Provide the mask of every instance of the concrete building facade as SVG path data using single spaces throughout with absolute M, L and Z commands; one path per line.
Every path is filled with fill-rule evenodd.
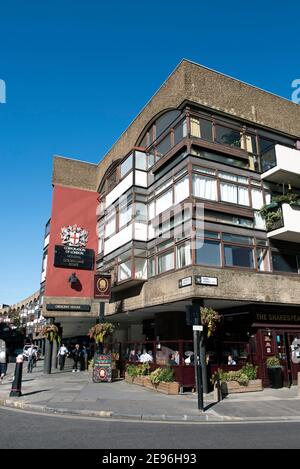
M 97 272 L 112 274 L 112 296 L 105 308 L 105 316 L 117 325 L 115 340 L 129 345 L 145 341 L 174 341 L 167 347 L 169 351 L 178 349 L 180 340 L 181 356 L 190 346 L 192 331 L 186 312 L 205 306 L 218 311 L 223 317 L 217 336 L 207 344 L 211 362 L 215 367 L 226 363 L 228 353 L 233 355 L 239 365 L 250 360 L 259 367 L 259 374 L 267 385 L 266 358 L 277 355 L 281 360 L 286 385 L 296 380 L 299 363 L 292 341 L 300 338 L 300 249 L 300 109 L 299 105 L 184 59 L 97 165 L 59 157 L 54 158 L 53 197 L 43 308 L 43 316 L 58 320 L 67 336 L 76 328 L 83 334 L 97 320 L 100 302 L 93 297 L 94 277 Z

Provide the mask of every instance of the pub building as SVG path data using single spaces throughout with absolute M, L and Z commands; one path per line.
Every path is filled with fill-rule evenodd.
M 95 295 L 95 274 L 111 274 L 111 297 L 105 304 L 105 318 L 117 325 L 113 341 L 122 345 L 123 359 L 132 347 L 151 349 L 155 356 L 158 349 L 164 345 L 170 351 L 179 351 L 181 368 L 192 347 L 192 325 L 189 314 L 202 306 L 211 307 L 223 316 L 215 335 L 206 344 L 211 368 L 227 364 L 228 354 L 232 355 L 238 367 L 247 361 L 256 364 L 264 385 L 268 386 L 266 359 L 272 356 L 279 356 L 284 372 L 284 384 L 288 385 L 296 381 L 300 366 L 292 347 L 293 340 L 300 337 L 300 204 L 300 106 L 285 99 L 184 59 L 177 67 L 97 165 L 55 156 L 53 176 L 53 199 L 44 288 L 43 316 L 61 325 L 64 337 L 84 335 L 99 316 L 101 298 Z

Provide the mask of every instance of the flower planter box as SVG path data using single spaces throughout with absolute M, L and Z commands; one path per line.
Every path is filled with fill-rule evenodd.
M 248 386 L 244 386 L 239 384 L 237 381 L 233 381 L 223 382 L 221 383 L 221 387 L 222 395 L 225 395 L 233 393 L 241 393 L 258 391 L 262 391 L 262 381 L 261 379 L 258 379 L 254 380 L 250 380 Z
M 179 383 L 175 381 L 173 382 L 159 382 L 159 383 L 156 389 L 157 389 L 157 391 L 162 393 L 171 395 L 175 395 L 179 393 Z
M 132 384 L 134 381 L 134 377 L 133 377 L 127 374 L 129 373 L 125 372 L 125 381 Z

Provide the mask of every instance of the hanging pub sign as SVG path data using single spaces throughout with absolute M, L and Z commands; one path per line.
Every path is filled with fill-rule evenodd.
M 110 300 L 111 292 L 111 275 L 109 274 L 96 274 L 94 278 L 94 298 L 97 299 L 104 301 L 108 301 Z
M 74 226 L 69 225 L 61 228 L 61 234 L 60 232 L 61 240 L 63 245 L 55 245 L 54 262 L 54 267 L 74 268 L 88 270 L 93 270 L 94 266 L 94 251 L 91 249 L 87 249 L 86 246 L 88 239 L 88 231 L 75 224 Z

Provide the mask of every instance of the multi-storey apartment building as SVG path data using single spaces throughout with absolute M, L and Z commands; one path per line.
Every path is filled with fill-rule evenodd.
M 217 334 L 208 347 L 212 363 L 221 364 L 229 352 L 241 363 L 246 357 L 258 365 L 261 377 L 266 378 L 265 362 L 268 356 L 279 355 L 283 366 L 286 384 L 296 379 L 300 358 L 292 345 L 293 340 L 300 337 L 300 202 L 300 108 L 297 104 L 188 61 L 184 59 L 121 136 L 103 159 L 96 165 L 59 157 L 55 157 L 53 180 L 54 190 L 43 315 L 59 321 L 63 328 L 72 325 L 83 333 L 96 320 L 99 304 L 93 293 L 95 272 L 112 273 L 112 296 L 104 314 L 118 324 L 116 338 L 126 342 L 159 338 L 165 340 L 192 339 L 192 331 L 186 320 L 187 306 L 195 304 L 211 307 L 221 313 L 223 318 Z M 70 281 L 71 272 L 75 274 L 76 282 Z

